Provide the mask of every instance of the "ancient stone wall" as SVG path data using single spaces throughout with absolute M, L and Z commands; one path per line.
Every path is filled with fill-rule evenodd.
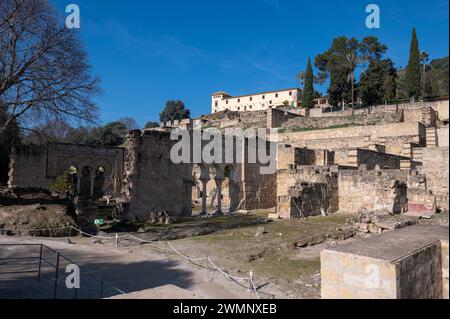
M 300 217 L 299 208 L 304 216 L 308 216 L 319 215 L 323 212 L 328 213 L 332 213 L 337 211 L 339 207 L 338 200 L 337 167 L 331 166 L 298 166 L 294 169 L 289 169 L 279 170 L 277 176 L 277 214 L 279 218 L 295 218 Z
M 449 299 L 449 242 L 448 240 L 446 241 L 441 241 L 442 254 L 441 258 L 442 264 L 442 270 L 443 294 L 443 298 L 445 299 Z
M 132 131 L 128 136 L 128 145 L 126 163 L 126 171 L 123 190 L 123 195 L 128 204 L 122 213 L 122 219 L 134 219 L 145 221 L 149 219 L 148 214 L 152 211 L 165 211 L 172 216 L 190 216 L 192 212 L 191 202 L 193 181 L 192 177 L 193 171 L 193 164 L 174 164 L 170 158 L 170 150 L 177 141 L 170 141 L 170 132 L 153 131 Z
M 350 150 L 351 155 L 356 155 L 356 163 L 358 168 L 361 165 L 365 165 L 368 170 L 373 170 L 377 166 L 383 169 L 400 169 L 401 161 L 409 161 L 410 158 L 401 156 L 383 153 L 371 150 L 363 149 L 359 149 L 355 150 Z M 351 163 L 352 159 L 349 160 L 351 161 L 345 165 L 347 166 L 352 166 Z
M 55 179 L 47 177 L 47 146 L 41 146 L 31 145 L 29 146 L 19 146 L 14 149 L 11 155 L 8 186 L 10 187 L 33 188 L 49 189 L 54 180 Z
M 405 170 L 340 170 L 338 179 L 339 187 L 339 210 L 343 212 L 356 213 L 362 208 L 375 211 L 384 211 L 396 213 L 400 213 L 406 211 L 407 203 L 407 186 L 409 171 Z
M 270 129 L 273 128 L 277 128 L 281 127 L 284 123 L 291 119 L 300 117 L 300 115 L 286 111 L 278 109 L 269 109 L 267 112 L 267 125 L 266 127 Z
M 376 141 L 383 138 L 389 137 L 412 136 L 419 136 L 419 141 L 426 141 L 425 128 L 422 124 L 415 122 L 411 123 L 395 123 L 380 125 L 362 126 L 358 126 L 335 129 L 314 130 L 310 131 L 285 133 L 278 134 L 280 141 L 286 143 L 294 145 L 295 142 L 298 142 L 312 140 L 323 140 L 331 138 L 338 139 L 346 138 L 353 142 L 356 139 L 367 139 L 367 141 Z M 321 147 L 325 149 L 332 149 L 337 147 Z
M 449 207 L 449 151 L 449 147 L 434 147 L 428 148 L 422 148 L 422 160 L 423 166 L 418 168 L 419 172 L 425 175 L 427 180 L 427 187 L 436 197 L 437 206 L 448 211 Z
M 448 126 L 437 129 L 438 146 L 441 147 L 449 147 L 449 126 Z
M 362 149 L 355 149 L 351 148 L 349 149 L 342 149 L 334 151 L 334 163 L 338 165 L 357 168 L 362 165 L 364 165 L 366 169 L 371 170 L 375 169 L 376 165 L 383 169 L 400 169 L 402 161 L 410 161 L 410 158 L 396 155 L 383 153 L 376 150 Z
M 282 124 L 283 128 L 288 131 L 292 131 L 306 129 L 321 129 L 339 126 L 349 126 L 372 125 L 392 123 L 396 123 L 401 122 L 402 118 L 401 113 L 380 113 L 378 114 L 370 114 L 336 117 L 299 117 L 293 118 Z
M 278 146 L 278 150 L 277 169 L 291 169 L 298 165 L 302 166 L 307 165 L 323 166 L 334 165 L 334 152 L 326 150 L 320 149 L 313 149 L 293 147 L 288 144 L 281 144 L 281 142 Z
M 18 146 L 13 152 L 10 163 L 9 182 L 9 187 L 34 187 L 48 189 L 58 176 L 63 175 L 69 168 L 74 167 L 77 172 L 77 177 L 79 181 L 78 188 L 82 187 L 82 173 L 84 168 L 89 168 L 90 176 L 88 188 L 93 188 L 97 170 L 101 167 L 105 181 L 105 192 L 116 195 L 120 194 L 124 160 L 124 148 L 95 147 L 84 145 L 78 145 L 58 143 L 50 143 L 44 146 Z M 93 191 L 91 190 L 89 190 L 87 196 Z
M 211 185 L 209 172 L 211 168 L 218 169 L 222 175 L 225 167 L 231 166 L 233 173 L 232 186 L 229 190 L 233 208 L 238 209 L 258 209 L 276 207 L 276 173 L 270 174 L 261 174 L 260 168 L 265 165 L 258 163 L 248 163 L 248 149 L 252 143 L 247 140 L 242 145 L 246 150 L 243 154 L 242 163 L 236 161 L 235 155 L 228 163 L 226 156 L 222 158 L 226 163 L 206 165 L 202 163 L 195 164 L 193 157 L 193 142 L 190 146 L 188 162 L 175 164 L 170 157 L 171 149 L 178 141 L 170 140 L 170 131 L 147 130 L 145 131 L 132 131 L 128 136 L 128 147 L 123 192 L 125 203 L 122 215 L 123 219 L 130 219 L 147 220 L 147 214 L 153 210 L 160 211 L 165 211 L 171 216 L 190 216 L 192 212 L 192 189 L 195 184 L 195 177 L 194 166 L 199 165 L 209 173 L 204 174 L 208 181 L 208 185 Z M 201 151 L 209 141 L 202 141 Z M 216 176 L 215 179 L 223 180 L 224 176 Z M 234 151 L 238 144 L 234 141 Z M 221 148 L 224 156 L 225 147 Z M 263 147 L 267 147 L 266 142 Z
M 321 293 L 323 299 L 434 299 L 449 298 L 445 290 L 448 285 L 443 274 L 448 266 L 448 261 L 444 261 L 442 257 L 448 255 L 448 227 L 422 225 L 409 227 L 393 232 L 388 232 L 380 236 L 371 237 L 322 251 L 321 256 Z

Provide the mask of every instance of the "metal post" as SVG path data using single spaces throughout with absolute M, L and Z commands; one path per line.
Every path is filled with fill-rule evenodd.
M 59 265 L 60 255 L 61 254 L 57 253 L 56 266 L 55 276 L 54 291 L 54 299 L 56 299 L 57 295 L 57 291 L 58 279 Z
M 104 298 L 103 297 L 104 289 L 104 282 L 105 281 L 101 280 L 100 295 L 100 299 Z
M 252 280 L 253 272 L 254 271 L 250 270 L 249 275 L 249 284 L 248 291 L 251 295 L 253 292 L 253 287 Z
M 40 248 L 39 264 L 38 273 L 38 282 L 40 282 L 41 277 L 41 273 L 42 257 L 43 246 L 41 243 Z

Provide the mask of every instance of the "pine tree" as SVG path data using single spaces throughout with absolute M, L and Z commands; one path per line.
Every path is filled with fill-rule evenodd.
M 410 98 L 414 97 L 416 99 L 420 97 L 421 91 L 421 79 L 419 43 L 418 42 L 415 27 L 412 33 L 412 38 L 411 43 L 409 60 L 408 65 L 406 69 L 405 80 L 405 89 L 408 96 Z
M 393 60 L 388 59 L 384 61 L 385 68 L 385 72 L 383 80 L 383 100 L 387 103 L 392 100 L 395 99 L 397 91 L 397 72 L 392 61 Z
M 304 86 L 302 100 L 302 107 L 305 108 L 313 108 L 314 106 L 314 88 L 313 83 L 314 79 L 313 76 L 313 72 L 310 58 L 308 58 L 307 68 L 306 69 L 305 73 Z

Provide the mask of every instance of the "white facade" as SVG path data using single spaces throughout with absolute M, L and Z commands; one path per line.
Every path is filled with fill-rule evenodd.
M 256 94 L 239 96 L 234 97 L 224 92 L 217 92 L 212 95 L 212 113 L 216 113 L 227 109 L 231 111 L 238 111 L 242 112 L 247 111 L 257 111 L 266 110 L 273 107 L 281 106 L 286 104 L 292 107 L 298 107 L 300 102 L 299 99 L 301 92 L 299 88 L 293 88 L 277 91 L 273 91 Z

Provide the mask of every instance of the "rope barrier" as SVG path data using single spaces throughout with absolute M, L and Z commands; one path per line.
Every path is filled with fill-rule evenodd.
M 195 263 L 201 261 L 207 261 L 206 269 L 209 273 L 208 263 L 217 271 L 227 278 L 231 279 L 235 282 L 243 287 L 246 287 L 241 284 L 237 281 L 247 281 L 250 283 L 250 287 L 255 293 L 257 298 L 260 299 L 259 295 L 258 290 L 254 284 L 252 270 L 249 277 L 239 277 L 233 276 L 223 270 L 219 267 L 208 257 L 200 257 L 196 258 L 187 256 L 178 251 L 170 242 L 166 241 L 167 244 L 176 254 L 200 267 L 205 268 Z M 81 230 L 73 226 L 68 226 L 64 227 L 60 227 L 40 229 L 23 229 L 23 231 L 46 231 L 66 229 L 74 230 L 75 231 L 91 238 L 95 238 L 105 240 L 114 240 L 116 243 L 116 247 L 118 244 L 118 240 L 127 237 L 138 241 L 144 243 L 154 243 L 154 241 L 150 241 L 139 238 L 134 236 L 130 234 L 110 236 L 107 237 L 105 236 L 92 235 Z M 2 228 L 1 230 L 13 231 L 18 229 L 10 229 Z M 121 290 L 113 286 L 113 288 L 125 295 Z M 154 249 L 161 253 L 169 253 L 169 252 Z

